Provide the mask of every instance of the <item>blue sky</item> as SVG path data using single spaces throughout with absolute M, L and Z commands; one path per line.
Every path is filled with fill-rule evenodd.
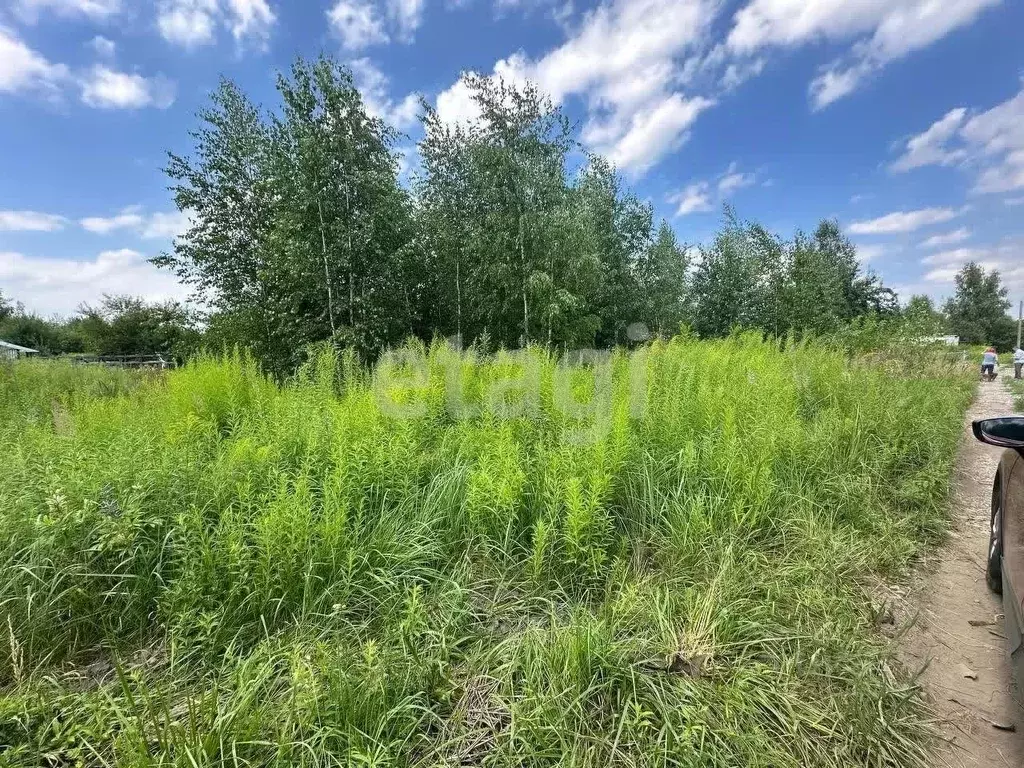
M 185 220 L 175 211 L 161 171 L 168 150 L 186 153 L 194 117 L 221 75 L 234 79 L 259 102 L 274 105 L 273 78 L 297 56 L 327 52 L 352 65 L 369 107 L 407 132 L 402 146 L 412 148 L 419 136 L 415 104 L 422 93 L 448 121 L 471 120 L 474 114 L 458 76 L 465 70 L 536 82 L 565 107 L 586 146 L 611 156 L 636 192 L 668 219 L 684 242 L 699 244 L 715 232 L 724 202 L 785 235 L 835 216 L 859 246 L 863 259 L 901 292 L 948 296 L 956 269 L 969 258 L 1000 269 L 1015 298 L 1024 298 L 1024 3 L 1001 0 L 234 0 L 0 0 L 0 291 L 40 313 L 67 313 L 107 292 L 183 298 L 188 292 L 145 260 L 167 248 Z

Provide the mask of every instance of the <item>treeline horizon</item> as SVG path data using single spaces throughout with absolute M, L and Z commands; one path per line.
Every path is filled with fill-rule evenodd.
M 777 337 L 833 334 L 861 317 L 895 320 L 909 313 L 928 332 L 958 331 L 970 343 L 997 343 L 1005 330 L 991 312 L 1007 298 L 998 276 L 972 264 L 964 268 L 964 289 L 940 311 L 924 296 L 914 296 L 903 311 L 894 292 L 858 261 L 856 249 L 835 220 L 823 220 L 809 233 L 799 230 L 787 239 L 726 209 L 722 225 L 710 244 L 696 247 L 680 244 L 672 227 L 627 188 L 609 161 L 582 148 L 561 108 L 530 84 L 520 87 L 474 75 L 467 82 L 481 118 L 471 124 L 447 124 L 423 101 L 419 167 L 407 186 L 400 181 L 399 132 L 367 110 L 348 68 L 323 57 L 297 63 L 277 81 L 278 109 L 262 110 L 232 81 L 224 79 L 198 117 L 190 155 L 170 154 L 167 171 L 176 205 L 190 216 L 190 227 L 154 263 L 173 272 L 209 310 L 203 317 L 174 302 L 151 306 L 130 297 L 110 297 L 97 311 L 87 308 L 61 328 L 34 327 L 39 336 L 49 329 L 52 346 L 76 345 L 121 355 L 133 342 L 183 351 L 194 345 L 246 348 L 273 373 L 294 371 L 311 343 L 326 342 L 354 349 L 367 361 L 407 338 L 454 337 L 486 349 L 541 344 L 557 348 L 607 347 L 630 342 L 630 326 L 664 337 L 685 327 L 702 338 L 722 337 L 740 326 Z M 0 311 L 0 339 L 18 313 Z M 128 334 L 131 323 L 146 325 L 146 333 Z

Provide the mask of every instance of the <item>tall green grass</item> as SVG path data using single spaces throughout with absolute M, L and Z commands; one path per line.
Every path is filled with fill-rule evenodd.
M 1018 411 L 1024 411 L 1024 380 L 1016 380 L 1012 378 L 1012 368 L 1006 380 L 1006 385 L 1009 389 L 1014 399 L 1014 408 Z
M 892 664 L 866 584 L 872 573 L 896 574 L 944 528 L 943 500 L 975 371 L 945 363 L 860 362 L 814 344 L 781 349 L 749 335 L 713 342 L 683 339 L 568 367 L 540 349 L 491 357 L 412 345 L 372 376 L 345 357 L 322 351 L 288 384 L 279 388 L 242 357 L 200 360 L 165 376 L 142 378 L 20 363 L 0 370 L 0 760 L 12 765 L 349 766 L 906 766 L 926 762 L 929 718 L 913 685 Z

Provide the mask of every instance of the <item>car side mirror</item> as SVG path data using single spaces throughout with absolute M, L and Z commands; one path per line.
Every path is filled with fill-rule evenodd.
M 972 425 L 974 435 L 980 442 L 999 447 L 1007 448 L 1024 449 L 1024 417 L 1004 417 L 974 421 Z

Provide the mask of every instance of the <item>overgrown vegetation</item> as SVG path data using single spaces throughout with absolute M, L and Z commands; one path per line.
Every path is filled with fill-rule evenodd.
M 202 334 L 199 324 L 199 314 L 176 301 L 152 302 L 129 296 L 104 296 L 98 306 L 82 305 L 73 318 L 44 318 L 25 310 L 23 306 L 9 302 L 0 292 L 0 339 L 33 349 L 47 355 L 86 353 L 94 355 L 129 355 L 160 354 L 170 358 L 184 359 L 199 349 L 202 343 Z
M 1014 404 L 1015 410 L 1024 412 L 1024 380 L 1016 380 L 1012 378 L 1008 378 L 1007 385 L 1009 387 L 1014 398 Z
M 972 262 L 965 265 L 955 278 L 956 292 L 946 303 L 944 310 L 948 324 L 961 339 L 961 343 L 973 345 L 994 345 L 1001 352 L 1011 351 L 1015 348 L 1016 324 L 1007 313 L 1011 306 L 1008 296 L 1008 289 L 1002 284 L 999 272 L 992 270 L 987 272 L 982 266 Z
M 0 760 L 10 765 L 373 766 L 904 766 L 925 764 L 929 720 L 913 685 L 893 666 L 877 625 L 885 618 L 863 586 L 872 572 L 896 573 L 943 528 L 943 498 L 975 372 L 917 353 L 912 370 L 878 356 L 871 364 L 809 342 L 779 347 L 756 334 L 706 342 L 682 337 L 579 364 L 561 363 L 542 347 L 492 356 L 413 344 L 384 359 L 372 377 L 349 357 L 322 350 L 287 385 L 276 386 L 244 358 L 204 359 L 157 378 L 23 361 L 0 369 L 0 632 Z
M 187 356 L 199 349 L 244 349 L 278 377 L 290 376 L 304 360 L 308 345 L 328 341 L 369 361 L 410 336 L 454 338 L 490 351 L 539 343 L 552 349 L 607 348 L 652 335 L 669 337 L 685 325 L 703 338 L 721 338 L 742 327 L 778 338 L 845 334 L 851 324 L 904 317 L 903 336 L 957 334 L 968 344 L 994 344 L 1005 352 L 1012 341 L 1005 291 L 998 274 L 968 263 L 957 278 L 956 294 L 939 311 L 928 297 L 913 296 L 902 313 L 896 295 L 860 263 L 855 248 L 835 220 L 783 237 L 726 209 L 721 229 L 707 244 L 686 245 L 667 222 L 656 222 L 652 206 L 634 196 L 607 160 L 584 150 L 562 109 L 534 87 L 470 75 L 466 85 L 481 119 L 452 125 L 424 103 L 420 145 L 401 147 L 398 131 L 369 114 L 349 70 L 328 58 L 298 62 L 277 81 L 278 103 L 264 111 L 228 80 L 213 93 L 184 152 L 170 154 L 167 171 L 178 207 L 191 221 L 171 250 L 154 260 L 192 287 L 207 315 L 201 319 L 174 303 L 151 305 L 126 297 L 112 297 L 64 323 L 14 311 L 0 296 L 0 338 L 44 351 Z
M 700 250 L 679 244 L 672 227 L 655 221 L 652 206 L 633 195 L 608 161 L 583 150 L 561 108 L 531 86 L 516 87 L 490 78 L 470 77 L 467 85 L 481 118 L 473 123 L 448 124 L 425 103 L 415 168 L 402 180 L 394 130 L 368 114 L 349 71 L 327 59 L 298 63 L 278 81 L 280 108 L 264 113 L 232 82 L 223 82 L 203 112 L 189 154 L 172 154 L 168 169 L 178 206 L 191 214 L 192 226 L 158 262 L 194 287 L 213 310 L 209 333 L 214 347 L 242 345 L 276 373 L 294 371 L 307 343 L 331 340 L 370 359 L 409 336 L 457 338 L 490 350 L 540 343 L 557 349 L 604 348 L 630 341 L 630 326 L 668 337 L 686 323 L 704 337 L 724 337 L 737 325 L 778 335 L 831 332 L 857 316 L 898 313 L 894 294 L 862 269 L 853 246 L 832 220 L 785 240 L 728 212 L 720 235 Z
M 727 212 L 719 235 L 701 249 L 684 247 L 602 158 L 582 153 L 562 112 L 539 92 L 478 78 L 469 84 L 483 119 L 469 125 L 446 125 L 425 105 L 418 169 L 401 181 L 395 131 L 367 113 L 347 69 L 321 60 L 299 63 L 278 82 L 280 107 L 265 113 L 225 81 L 202 113 L 191 153 L 170 158 L 168 173 L 191 226 L 157 262 L 191 284 L 210 312 L 202 321 L 179 306 L 114 297 L 66 322 L 36 318 L 0 298 L 0 337 L 48 352 L 164 353 L 194 359 L 178 372 L 148 375 L 38 361 L 0 365 L 0 762 L 11 765 L 240 766 L 901 766 L 926 764 L 930 720 L 913 685 L 891 661 L 866 584 L 877 574 L 896 574 L 941 531 L 951 463 L 976 372 L 915 343 L 950 327 L 1001 311 L 999 277 L 967 272 L 948 317 L 919 297 L 901 315 L 893 293 L 863 267 L 835 221 L 785 239 Z M 202 348 L 244 350 L 227 359 L 196 354 Z

